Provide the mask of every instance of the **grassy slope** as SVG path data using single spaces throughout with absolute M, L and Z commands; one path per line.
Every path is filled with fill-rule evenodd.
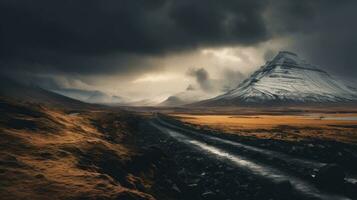
M 132 170 L 133 159 L 138 156 L 134 148 L 126 144 L 131 133 L 129 128 L 130 118 L 124 113 L 108 113 L 108 111 L 91 111 L 71 114 L 64 110 L 46 107 L 39 104 L 10 102 L 5 99 L 0 99 L 0 193 L 1 199 L 47 199 L 51 196 L 51 199 L 155 199 L 145 192 L 150 190 L 151 183 L 149 176 L 141 176 L 141 170 L 151 171 L 150 166 L 145 169 Z

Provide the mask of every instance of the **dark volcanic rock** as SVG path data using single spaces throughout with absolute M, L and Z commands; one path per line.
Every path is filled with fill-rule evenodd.
M 275 184 L 274 188 L 276 192 L 276 195 L 278 195 L 278 197 L 286 197 L 290 195 L 291 195 L 292 191 L 292 186 L 290 182 L 291 181 L 285 180 L 281 181 L 280 181 Z
M 203 199 L 214 200 L 212 199 L 217 199 L 217 194 L 211 191 L 207 191 L 205 192 L 201 195 Z
M 332 187 L 339 186 L 344 183 L 345 174 L 344 170 L 339 165 L 333 164 L 329 164 L 327 165 L 326 165 L 321 168 L 320 169 L 316 176 L 316 180 L 319 185 L 323 186 Z

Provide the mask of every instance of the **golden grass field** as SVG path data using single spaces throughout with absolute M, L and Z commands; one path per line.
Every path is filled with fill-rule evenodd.
M 133 187 L 129 188 L 130 184 L 134 185 L 139 183 L 147 187 L 147 181 L 138 176 L 128 173 L 124 170 L 119 180 L 114 178 L 115 173 L 126 166 L 132 157 L 136 155 L 136 151 L 123 143 L 128 144 L 129 126 L 124 113 L 111 114 L 105 111 L 98 112 L 67 113 L 62 110 L 49 108 L 41 105 L 14 103 L 0 99 L 0 109 L 4 111 L 0 118 L 0 152 L 0 199 L 54 199 L 154 199 L 151 195 L 139 191 Z M 104 167 L 111 167 L 112 164 L 115 168 L 111 171 Z M 108 139 L 108 134 L 113 134 L 115 138 Z M 112 161 L 105 161 L 107 157 L 113 158 Z M 121 185 L 125 182 L 126 186 Z
M 332 114 L 326 113 L 310 113 L 307 115 L 279 114 L 269 115 L 265 114 L 251 115 L 253 114 L 246 115 L 204 114 L 206 115 L 192 114 L 172 114 L 175 118 L 182 120 L 183 122 L 192 124 L 196 126 L 222 131 L 229 134 L 237 134 L 243 136 L 249 136 L 268 139 L 293 140 L 316 139 L 333 140 L 350 143 L 357 143 L 357 114 L 355 113 Z

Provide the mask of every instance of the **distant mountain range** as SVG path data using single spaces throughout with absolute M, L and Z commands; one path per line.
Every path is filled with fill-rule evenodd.
M 186 91 L 181 92 L 168 97 L 168 98 L 159 104 L 157 105 L 160 106 L 166 106 L 170 107 L 175 106 L 181 106 L 199 101 L 212 97 L 213 95 L 208 94 L 200 90 L 195 89 L 192 85 L 189 85 L 186 90 Z
M 71 109 L 84 108 L 91 107 L 91 105 L 56 93 L 43 89 L 39 87 L 22 83 L 6 77 L 0 76 L 0 97 L 11 99 L 23 102 L 40 103 L 40 104 L 49 105 L 52 107 L 63 107 Z
M 335 103 L 339 104 L 346 103 L 357 103 L 357 89 L 346 85 L 341 81 L 331 76 L 326 72 L 312 65 L 301 59 L 295 54 L 291 52 L 282 51 L 270 61 L 263 66 L 235 88 L 223 94 L 213 98 L 208 94 L 189 86 L 185 91 L 169 97 L 158 106 L 228 106 L 251 105 L 278 105 L 297 104 L 301 105 Z M 91 105 L 82 102 L 106 104 L 121 106 L 151 106 L 157 104 L 150 100 L 144 100 L 132 102 L 127 99 L 117 96 L 111 96 L 99 91 L 89 91 L 74 89 L 69 89 L 52 92 L 41 88 L 20 83 L 5 77 L 0 77 L 0 96 L 7 97 L 24 101 L 35 102 L 47 104 L 54 106 L 63 106 L 73 108 L 87 106 Z
M 90 90 L 74 89 L 62 88 L 64 89 L 53 90 L 53 92 L 78 100 L 89 103 L 106 104 L 124 104 L 130 101 L 125 98 L 119 96 L 113 95 L 109 95 L 103 92 L 96 90 Z
M 277 104 L 277 105 L 288 104 L 305 104 L 351 102 L 357 101 L 357 89 L 344 85 L 341 81 L 337 80 L 324 71 L 312 65 L 301 59 L 294 53 L 285 51 L 281 51 L 278 55 L 268 62 L 244 81 L 236 88 L 226 93 L 211 99 L 205 100 L 192 104 L 196 106 L 220 106 Z

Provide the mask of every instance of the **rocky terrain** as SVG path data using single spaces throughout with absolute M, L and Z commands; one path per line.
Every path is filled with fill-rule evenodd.
M 185 184 L 188 189 L 194 191 L 192 195 L 196 199 L 287 199 L 353 199 L 357 196 L 356 191 L 355 167 L 352 161 L 357 160 L 357 150 L 355 146 L 336 142 L 322 141 L 303 141 L 299 142 L 268 140 L 262 140 L 255 138 L 232 136 L 209 130 L 198 129 L 170 118 L 164 117 L 166 122 L 174 126 L 160 124 L 158 130 L 153 129 L 151 134 L 147 133 L 141 137 L 147 142 L 154 140 L 167 154 L 172 155 L 181 168 L 177 175 L 183 178 Z M 195 140 L 204 142 L 198 145 L 207 145 L 208 151 L 200 151 Z M 188 142 L 178 142 L 179 138 L 189 136 Z M 210 154 L 214 151 L 227 151 L 229 156 L 225 159 L 227 153 Z M 235 161 L 235 155 L 242 159 L 236 167 Z M 298 188 L 306 183 L 308 189 L 304 192 L 304 187 Z M 177 131 L 185 136 L 175 135 Z M 259 166 L 257 173 L 253 170 Z M 245 162 L 252 163 L 246 166 Z M 170 132 L 165 134 L 165 129 Z M 166 128 L 159 128 L 163 125 Z

